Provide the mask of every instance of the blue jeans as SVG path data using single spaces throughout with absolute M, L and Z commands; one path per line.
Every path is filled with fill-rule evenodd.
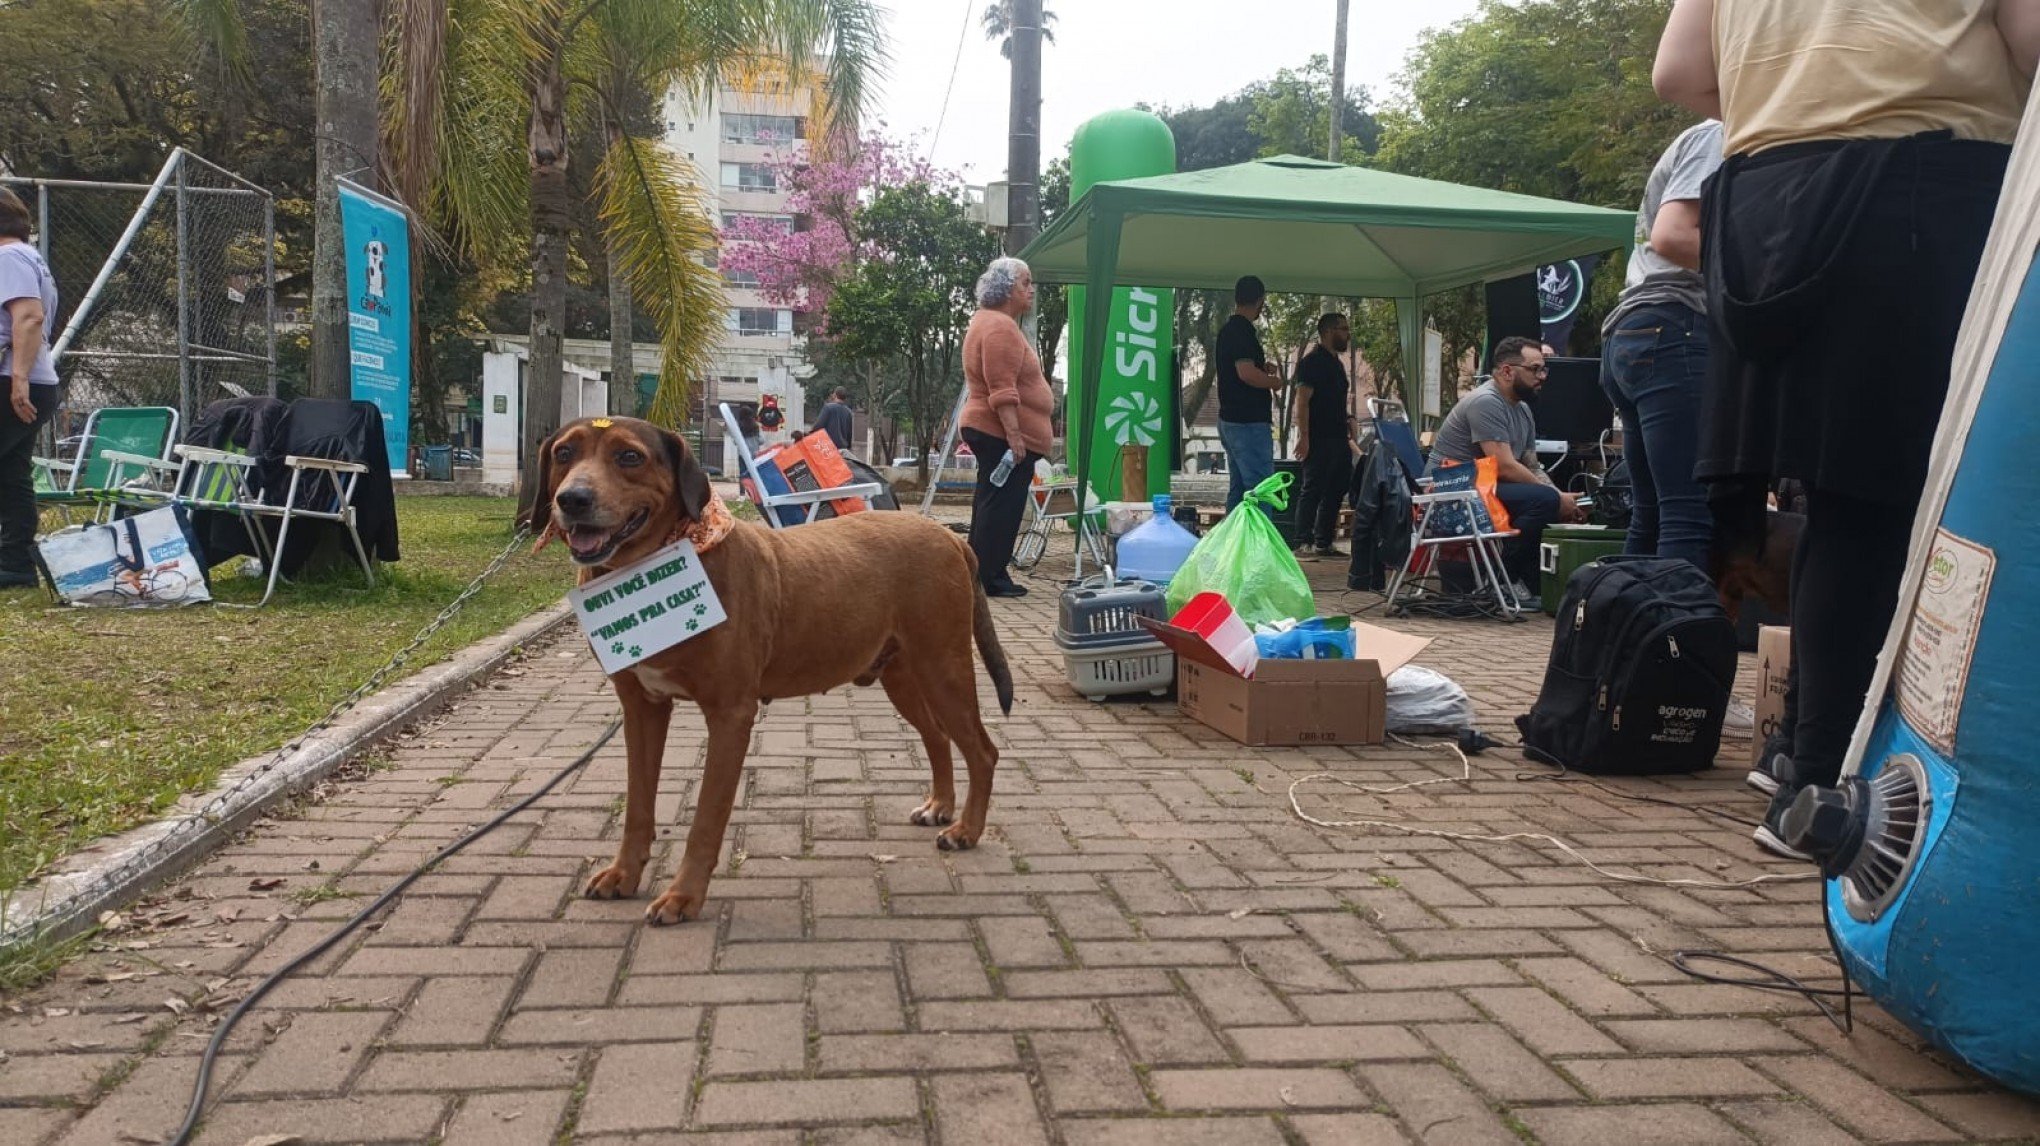
M 1625 448 L 1635 504 L 1624 552 L 1684 559 L 1706 570 L 1713 527 L 1705 488 L 1695 477 L 1704 381 L 1709 357 L 1706 319 L 1684 305 L 1668 303 L 1644 307 L 1625 316 L 1605 343 L 1601 385 L 1621 415 Z
M 1218 425 L 1219 436 L 1227 455 L 1229 478 L 1229 488 L 1226 506 L 1228 512 L 1240 503 L 1245 493 L 1270 477 L 1274 471 L 1273 425 L 1268 422 L 1240 423 L 1219 420 Z

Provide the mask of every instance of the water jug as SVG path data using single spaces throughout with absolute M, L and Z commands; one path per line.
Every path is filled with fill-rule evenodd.
M 1120 538 L 1117 544 L 1118 574 L 1123 579 L 1139 579 L 1166 587 L 1199 540 L 1171 518 L 1171 497 L 1165 494 L 1154 496 L 1154 516 Z

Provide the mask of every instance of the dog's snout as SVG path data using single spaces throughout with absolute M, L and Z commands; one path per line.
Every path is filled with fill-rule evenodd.
M 569 514 L 581 514 L 587 512 L 594 504 L 594 492 L 582 484 L 563 488 L 555 496 L 555 504 L 562 511 Z

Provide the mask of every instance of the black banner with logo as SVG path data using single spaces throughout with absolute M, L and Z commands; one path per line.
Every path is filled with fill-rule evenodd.
M 1568 339 L 1587 294 L 1593 273 L 1602 256 L 1597 254 L 1539 267 L 1535 276 L 1542 329 L 1542 339 L 1561 355 L 1569 353 Z

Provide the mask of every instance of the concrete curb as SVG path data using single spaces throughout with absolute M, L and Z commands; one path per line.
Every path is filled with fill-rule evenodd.
M 8 924 L 0 935 L 0 951 L 27 940 L 62 941 L 93 927 L 101 913 L 121 906 L 190 867 L 281 802 L 311 787 L 343 764 L 496 671 L 520 648 L 572 620 L 570 607 L 564 600 L 363 700 L 333 726 L 310 738 L 291 756 L 242 793 L 215 820 L 202 820 L 195 811 L 263 765 L 274 751 L 243 760 L 227 769 L 211 791 L 185 796 L 166 817 L 97 842 L 30 887 L 8 897 L 0 916 Z M 174 833 L 177 837 L 145 864 L 123 874 L 122 869 L 139 853 Z

